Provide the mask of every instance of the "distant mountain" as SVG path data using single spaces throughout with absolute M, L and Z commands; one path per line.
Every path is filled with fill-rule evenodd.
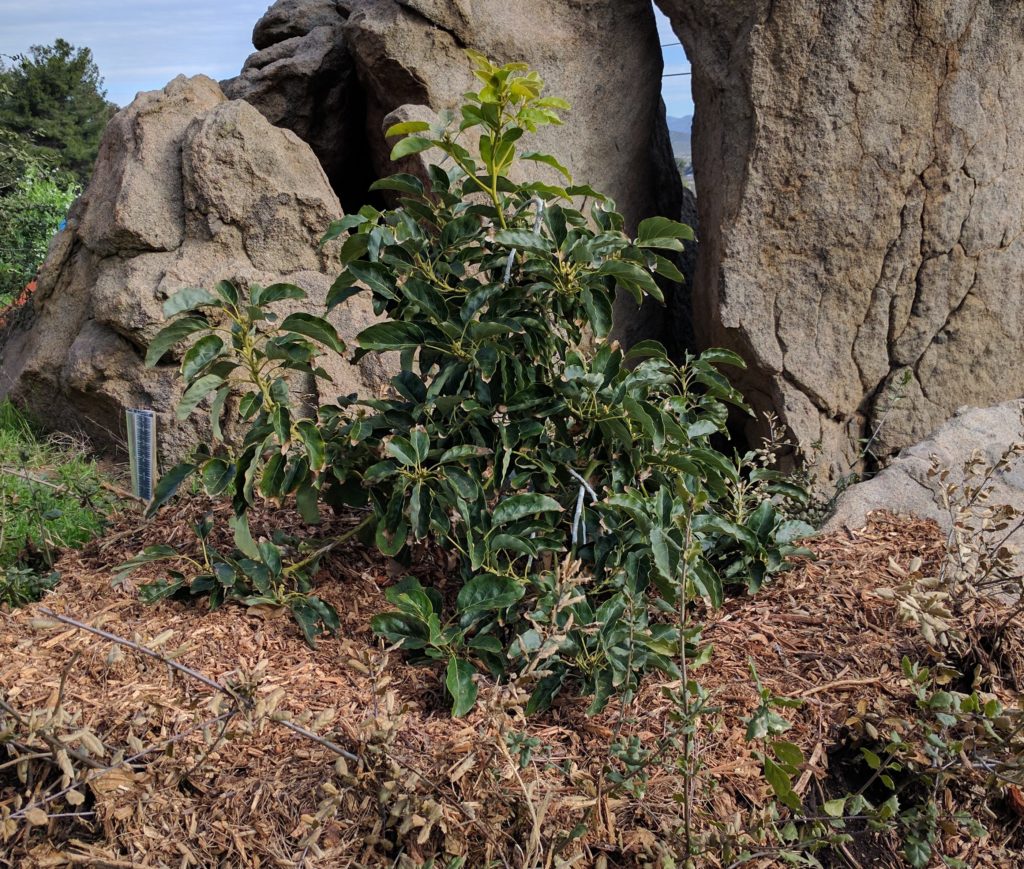
M 689 159 L 692 155 L 691 138 L 690 134 L 687 132 L 670 131 L 670 139 L 673 152 L 675 156 Z
M 686 115 L 681 117 L 667 116 L 668 127 L 671 132 L 676 132 L 690 134 L 692 125 L 693 115 Z
M 692 114 L 680 117 L 667 116 L 667 120 L 671 143 L 673 152 L 677 158 L 690 158 L 692 153 L 691 146 L 691 140 Z

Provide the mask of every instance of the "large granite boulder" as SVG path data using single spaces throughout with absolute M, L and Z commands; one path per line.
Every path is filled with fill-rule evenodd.
M 337 25 L 340 15 L 337 0 L 277 0 L 254 26 L 252 37 L 253 46 L 259 51 L 289 39 L 304 36 L 322 26 L 333 27 Z
M 1024 368 L 1017 364 L 1024 341 L 1024 4 L 997 0 L 660 0 L 692 62 L 696 111 L 693 144 L 702 233 L 695 303 L 696 333 L 703 346 L 726 345 L 739 351 L 752 366 L 743 388 L 759 408 L 776 410 L 805 447 L 820 442 L 823 471 L 843 472 L 858 461 L 858 442 L 886 416 L 876 448 L 886 452 L 917 442 L 962 405 L 987 405 L 1024 394 Z
M 228 101 L 214 81 L 201 76 L 175 79 L 163 90 L 140 94 L 107 128 L 90 186 L 73 209 L 66 229 L 56 238 L 41 273 L 31 320 L 0 347 L 0 396 L 10 396 L 54 428 L 85 430 L 99 445 L 117 445 L 123 438 L 125 407 L 149 407 L 159 411 L 161 453 L 169 459 L 187 452 L 206 432 L 200 414 L 180 424 L 172 413 L 181 391 L 174 359 L 149 370 L 142 364 L 148 342 L 162 326 L 162 301 L 184 286 L 211 286 L 220 279 L 266 284 L 285 279 L 308 290 L 314 307 L 322 305 L 337 267 L 316 244 L 330 221 L 341 215 L 341 207 L 312 151 L 293 133 L 272 126 L 246 102 Z M 337 358 L 324 365 L 335 382 L 297 384 L 309 404 L 348 392 L 375 392 L 387 380 L 379 362 L 354 367 Z M 346 340 L 373 320 L 369 301 L 356 297 L 332 316 Z
M 259 110 L 272 124 L 291 130 L 312 148 L 346 210 L 356 210 L 364 204 L 367 189 L 374 178 L 365 133 L 365 100 L 344 35 L 345 15 L 332 0 L 278 0 L 258 22 L 253 33 L 253 44 L 258 50 L 247 59 L 239 76 L 220 83 L 227 98 L 245 100 Z
M 1024 400 L 1014 400 L 986 408 L 962 408 L 950 419 L 924 440 L 902 451 L 888 467 L 870 479 L 847 488 L 837 500 L 835 511 L 825 527 L 826 532 L 843 529 L 858 530 L 865 526 L 870 512 L 881 511 L 935 520 L 946 532 L 952 530 L 953 516 L 943 497 L 944 488 L 952 486 L 962 494 L 952 499 L 954 509 L 964 506 L 970 497 L 963 489 L 965 478 L 974 486 L 1007 456 L 1006 465 L 990 477 L 986 485 L 987 498 L 978 508 L 1009 505 L 1017 515 L 1024 515 L 1024 458 L 1009 452 L 1015 446 L 1020 450 L 1024 437 Z M 1024 550 L 1024 529 L 1014 528 L 1015 522 L 1009 528 L 1013 533 L 1005 540 Z M 971 480 L 964 466 L 979 461 Z

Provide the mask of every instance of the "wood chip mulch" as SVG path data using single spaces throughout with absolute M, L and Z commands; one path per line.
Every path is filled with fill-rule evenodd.
M 463 855 L 467 866 L 524 866 L 525 854 L 547 854 L 552 866 L 661 866 L 660 847 L 679 839 L 681 780 L 669 765 L 653 766 L 642 791 L 606 793 L 610 741 L 638 736 L 643 747 L 656 745 L 673 712 L 664 677 L 649 676 L 633 702 L 587 717 L 587 699 L 562 698 L 545 714 L 526 718 L 514 690 L 482 683 L 479 709 L 460 721 L 447 714 L 438 672 L 407 665 L 400 652 L 386 650 L 368 628 L 371 616 L 388 608 L 383 590 L 406 570 L 355 544 L 326 560 L 316 590 L 341 613 L 341 631 L 311 651 L 286 613 L 229 604 L 211 613 L 203 602 L 139 603 L 138 582 L 158 575 L 156 569 L 115 587 L 112 568 L 150 543 L 188 543 L 201 506 L 185 506 L 146 523 L 129 516 L 84 551 L 63 557 L 58 589 L 39 604 L 0 616 L 0 699 L 106 771 L 94 771 L 75 807 L 59 799 L 45 805 L 48 813 L 81 815 L 22 826 L 0 849 L 0 866 L 269 867 L 421 866 L 433 855 Z M 894 605 L 872 591 L 897 583 L 900 569 L 916 557 L 935 564 L 944 550 L 935 524 L 876 515 L 866 529 L 816 538 L 815 559 L 802 561 L 755 596 L 736 598 L 708 619 L 703 638 L 714 645 L 713 659 L 695 674 L 720 712 L 706 718 L 697 741 L 696 823 L 723 834 L 769 802 L 753 747 L 744 742 L 745 719 L 758 703 L 750 663 L 768 690 L 804 701 L 799 709 L 785 710 L 794 727 L 787 734 L 808 759 L 796 787 L 812 808 L 839 793 L 841 764 L 869 721 L 903 713 L 913 701 L 899 667 L 903 655 L 927 663 L 932 655 L 914 627 L 900 623 Z M 13 767 L 0 751 L 0 820 L 53 783 L 52 764 L 44 757 Z M 225 698 L 161 662 L 47 618 L 41 606 L 147 646 L 224 684 L 256 705 Z M 950 836 L 943 851 L 974 866 L 1024 865 L 1006 854 L 1021 841 L 1011 818 L 978 842 Z M 974 662 L 986 689 L 1008 700 L 1018 699 L 1024 630 L 1016 623 L 999 659 Z M 861 852 L 852 847 L 836 865 L 900 866 L 887 841 Z M 354 763 L 274 722 L 283 715 L 361 758 Z M 442 552 L 413 565 L 412 572 L 443 582 L 449 566 Z M 297 523 L 294 516 L 265 514 L 253 525 L 256 535 Z M 999 614 L 978 612 L 972 629 L 981 631 Z M 538 740 L 526 765 L 517 762 L 527 739 Z M 778 865 L 769 855 L 744 865 Z M 327 534 L 356 521 L 340 517 Z M 588 829 L 576 838 L 569 833 L 582 822 Z

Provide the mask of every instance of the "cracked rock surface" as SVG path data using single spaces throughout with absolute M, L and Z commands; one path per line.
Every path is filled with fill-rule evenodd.
M 1017 364 L 1024 342 L 1024 4 L 1002 0 L 842 0 L 827 4 L 803 0 L 658 0 L 684 43 L 693 66 L 696 110 L 693 144 L 702 233 L 695 301 L 696 333 L 703 346 L 725 345 L 739 351 L 751 364 L 743 388 L 759 409 L 775 409 L 806 449 L 819 442 L 821 470 L 838 475 L 858 463 L 859 441 L 884 421 L 875 451 L 891 452 L 922 439 L 962 405 L 987 405 L 1024 394 L 1024 368 Z

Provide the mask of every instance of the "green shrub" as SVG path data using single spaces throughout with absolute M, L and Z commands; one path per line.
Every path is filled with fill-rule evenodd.
M 12 566 L 0 568 L 0 607 L 4 606 L 12 608 L 19 607 L 39 600 L 45 592 L 54 588 L 59 581 L 60 575 L 57 571 L 42 573 L 32 568 Z
M 46 171 L 29 164 L 25 172 L 5 194 L 0 196 L 0 306 L 7 304 L 18 297 L 27 284 L 32 281 L 46 256 L 49 244 L 79 191 L 77 183 L 66 175 Z
M 308 636 L 335 621 L 322 601 L 297 592 L 296 582 L 333 544 L 322 545 L 289 567 L 274 541 L 251 542 L 243 517 L 259 497 L 278 504 L 293 497 L 306 520 L 316 522 L 321 505 L 368 508 L 363 524 L 382 553 L 400 557 L 409 546 L 434 543 L 458 555 L 458 592 L 448 595 L 410 576 L 386 592 L 395 609 L 374 618 L 374 630 L 419 660 L 442 664 L 455 715 L 475 705 L 477 672 L 533 681 L 531 708 L 542 708 L 568 683 L 593 696 L 596 711 L 614 691 L 630 691 L 647 667 L 679 674 L 677 655 L 693 653 L 672 614 L 696 597 L 718 604 L 728 581 L 756 585 L 782 565 L 807 526 L 786 520 L 770 496 L 782 484 L 772 473 L 714 448 L 711 438 L 724 436 L 728 406 L 743 403 L 717 366 L 743 364 L 734 354 L 714 350 L 677 366 L 655 341 L 625 350 L 608 338 L 615 291 L 662 300 L 655 275 L 682 280 L 671 258 L 693 231 L 662 216 L 643 220 L 632 239 L 610 200 L 588 187 L 573 184 L 566 170 L 550 155 L 516 152 L 520 139 L 540 126 L 559 123 L 564 101 L 542 97 L 540 77 L 518 65 L 496 66 L 473 54 L 481 91 L 467 96 L 459 117 L 397 125 L 393 160 L 421 153 L 438 156 L 426 183 L 408 173 L 383 180 L 372 187 L 396 196 L 399 207 L 382 212 L 368 206 L 334 224 L 324 240 L 341 239 L 342 272 L 328 296 L 328 310 L 367 290 L 382 321 L 362 331 L 352 358 L 393 351 L 402 361 L 391 395 L 378 400 L 347 396 L 305 418 L 289 398 L 288 373 L 319 374 L 317 355 L 347 350 L 324 318 L 297 312 L 278 322 L 271 305 L 306 295 L 294 285 L 183 290 L 164 306 L 172 321 L 149 347 L 151 364 L 184 337 L 192 341 L 180 364 L 188 386 L 178 412 L 184 417 L 210 397 L 216 435 L 229 391 L 244 383 L 239 412 L 249 431 L 237 449 L 221 443 L 168 473 L 158 487 L 155 509 L 191 474 L 199 474 L 209 493 L 230 495 L 235 506 L 237 549 L 190 587 L 251 602 L 289 602 Z M 550 168 L 565 184 L 514 181 L 517 158 Z M 160 595 L 183 591 L 191 584 L 180 574 L 159 586 Z M 130 566 L 168 553 L 149 552 Z
M 81 546 L 104 529 L 106 516 L 113 505 L 113 499 L 102 487 L 99 473 L 94 463 L 83 455 L 77 444 L 64 447 L 55 441 L 43 441 L 22 414 L 7 401 L 0 404 L 0 603 L 19 605 L 37 597 L 42 590 L 55 584 L 52 568 L 61 551 Z

